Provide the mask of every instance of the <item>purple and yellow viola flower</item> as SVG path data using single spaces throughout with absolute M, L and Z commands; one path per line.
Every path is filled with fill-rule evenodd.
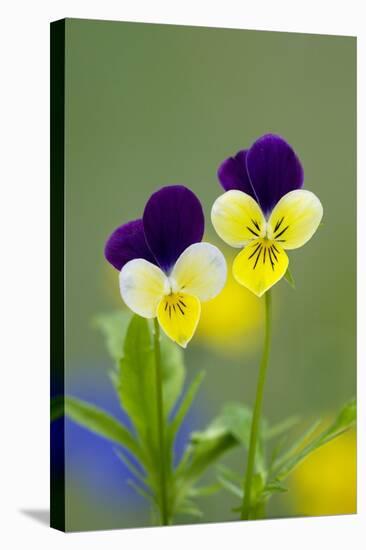
M 137 314 L 146 318 L 157 318 L 160 326 L 169 337 L 184 348 L 191 339 L 199 322 L 202 302 L 212 299 L 219 293 L 225 284 L 227 273 L 226 259 L 216 246 L 202 241 L 204 230 L 204 216 L 201 204 L 193 192 L 183 186 L 175 185 L 165 187 L 154 193 L 149 199 L 145 207 L 142 219 L 131 221 L 117 228 L 107 240 L 105 248 L 105 258 L 120 272 L 119 279 L 121 296 L 128 307 Z
M 277 135 L 267 134 L 258 139 L 248 150 L 242 150 L 222 163 L 218 171 L 218 179 L 226 192 L 215 201 L 211 214 L 212 223 L 219 236 L 230 246 L 242 249 L 233 262 L 233 275 L 238 282 L 260 297 L 286 274 L 289 260 L 285 251 L 300 248 L 311 238 L 319 226 L 323 213 L 323 209 L 320 200 L 310 191 L 302 189 L 304 180 L 303 168 L 295 152 L 286 141 Z

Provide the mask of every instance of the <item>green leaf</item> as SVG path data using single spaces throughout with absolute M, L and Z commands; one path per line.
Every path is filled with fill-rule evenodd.
M 157 445 L 157 427 L 155 355 L 153 347 L 152 328 L 150 323 L 144 318 L 134 315 L 128 327 L 124 344 L 124 354 L 119 363 L 119 377 L 118 390 L 122 406 L 129 416 L 142 442 L 153 452 Z M 161 348 L 161 362 L 165 417 L 167 418 L 182 390 L 185 376 L 185 372 L 181 350 L 163 334 L 160 340 Z
M 192 482 L 199 478 L 206 469 L 210 466 L 224 453 L 231 448 L 240 443 L 242 438 L 246 439 L 248 436 L 245 425 L 248 420 L 248 410 L 244 407 L 234 404 L 229 404 L 224 407 L 220 415 L 212 421 L 206 429 L 192 434 L 190 444 L 177 469 L 178 475 L 181 475 L 185 482 Z
M 182 392 L 185 379 L 185 369 L 183 359 L 183 353 L 181 349 L 164 334 L 161 334 L 160 345 L 161 343 L 161 362 L 163 382 L 164 412 L 167 419 Z
M 181 425 L 184 418 L 189 410 L 192 403 L 196 395 L 204 377 L 205 373 L 201 370 L 195 377 L 187 391 L 172 421 L 170 425 L 169 430 L 170 438 L 173 439 L 175 435 L 178 431 Z
M 354 398 L 343 407 L 333 423 L 331 425 L 323 434 L 322 438 L 328 441 L 348 429 L 356 422 L 357 414 L 356 400 Z
M 158 492 L 160 464 L 157 413 L 157 396 L 155 358 L 153 330 L 153 323 L 136 315 L 130 317 L 121 312 L 116 314 L 100 316 L 96 321 L 96 325 L 101 329 L 106 338 L 109 353 L 116 362 L 116 367 L 111 373 L 114 386 L 118 394 L 121 407 L 128 415 L 134 427 L 137 437 L 145 458 L 143 464 L 146 474 L 146 479 L 137 476 L 138 472 L 133 469 L 133 465 L 126 456 L 121 456 L 139 481 L 149 487 L 155 498 Z M 180 396 L 184 385 L 185 377 L 185 371 L 182 350 L 161 332 L 160 339 L 160 357 L 162 376 L 164 411 L 166 421 Z M 169 475 L 172 462 L 174 436 L 171 440 L 166 440 L 165 451 L 166 455 L 167 475 Z M 147 492 L 143 485 L 139 491 Z
M 295 283 L 295 281 L 289 267 L 288 267 L 284 277 L 285 277 L 285 279 L 290 285 L 294 290 L 296 288 Z
M 243 498 L 243 491 L 242 487 L 241 487 L 235 483 L 221 475 L 218 475 L 218 479 L 219 481 L 226 490 L 231 493 L 235 496 L 239 498 L 241 501 Z
M 222 464 L 219 464 L 216 469 L 217 469 L 218 474 L 222 477 L 231 481 L 239 486 L 241 486 L 243 482 L 243 478 L 242 475 L 237 472 L 236 472 L 227 466 Z
M 161 357 L 164 387 L 164 399 L 165 411 L 167 416 L 173 407 L 182 391 L 185 378 L 185 370 L 183 362 L 183 354 L 181 349 L 176 345 L 163 333 L 161 336 Z M 97 316 L 94 320 L 94 326 L 101 330 L 105 338 L 108 351 L 113 360 L 117 362 L 117 374 L 115 371 L 111 372 L 113 381 L 118 387 L 120 374 L 119 369 L 120 365 L 119 362 L 124 356 L 125 352 L 124 348 L 125 344 L 125 340 L 131 319 L 131 314 L 126 311 L 119 311 L 108 314 L 104 314 Z M 152 324 L 148 322 L 150 336 L 152 331 Z
M 124 344 L 124 355 L 120 361 L 118 390 L 121 404 L 123 408 L 128 414 L 135 428 L 141 442 L 150 449 L 150 453 L 154 450 L 157 439 L 157 432 L 156 389 L 154 356 L 148 320 L 134 314 L 128 327 Z
M 101 331 L 105 338 L 107 349 L 112 359 L 116 362 L 120 360 L 123 354 L 123 345 L 129 322 L 131 318 L 131 314 L 126 311 L 118 311 L 113 313 L 97 315 L 93 321 L 94 326 Z
M 250 409 L 240 404 L 234 403 L 229 403 L 224 406 L 221 412 L 210 424 L 203 432 L 196 432 L 192 434 L 192 442 L 201 442 L 205 440 L 211 440 L 225 434 L 230 434 L 247 448 L 249 444 L 250 430 L 252 413 Z
M 242 502 L 244 492 L 243 489 L 243 479 L 242 475 L 234 471 L 226 465 L 220 464 L 216 467 L 217 473 L 217 477 L 222 486 L 229 492 L 240 499 Z
M 286 419 L 273 426 L 269 427 L 264 431 L 263 438 L 266 440 L 270 440 L 283 434 L 288 431 L 292 428 L 299 423 L 299 418 L 295 416 Z
M 187 482 L 192 482 L 197 480 L 207 468 L 213 464 L 220 456 L 237 444 L 237 441 L 229 432 L 223 433 L 209 439 L 204 438 L 200 442 L 196 439 L 191 445 L 189 451 L 189 463 L 182 474 L 183 479 Z
M 190 443 L 176 470 L 178 500 L 184 496 L 189 489 L 212 464 L 217 461 L 219 457 L 231 448 L 238 444 L 237 439 L 227 430 L 222 427 L 214 431 L 212 424 L 204 431 L 192 434 Z
M 107 439 L 124 447 L 132 453 L 142 463 L 144 462 L 142 452 L 134 438 L 126 428 L 112 416 L 105 412 L 95 406 L 73 397 L 65 397 L 65 414 L 73 421 L 95 433 Z
M 235 403 L 230 403 L 224 406 L 219 422 L 228 429 L 233 436 L 240 441 L 245 448 L 249 448 L 249 444 L 252 416 L 252 411 L 248 407 Z
M 267 498 L 271 495 L 275 493 L 283 493 L 288 491 L 289 490 L 277 481 L 276 480 L 272 482 L 267 484 L 266 484 L 263 490 L 263 496 L 267 497 Z
M 145 489 L 144 485 L 145 486 L 147 482 L 144 475 L 138 469 L 128 457 L 125 453 L 121 452 L 119 449 L 115 449 L 115 451 L 117 455 L 120 460 L 130 471 L 142 485 Z
M 209 496 L 216 493 L 222 489 L 220 488 L 222 488 L 220 483 L 214 483 L 209 485 L 196 487 L 191 488 L 187 493 L 189 497 L 202 497 Z
M 276 444 L 272 450 L 269 462 L 269 474 L 271 474 L 274 465 L 277 461 L 280 454 L 283 450 L 285 446 L 287 440 L 287 436 L 283 436 Z
M 238 443 L 244 446 L 244 448 L 248 450 L 249 446 L 252 416 L 252 411 L 247 407 L 239 403 L 234 402 L 226 404 L 218 418 L 213 422 L 209 428 L 209 432 L 222 430 L 227 431 L 235 438 Z M 261 423 L 261 428 L 259 436 L 256 457 L 256 469 L 264 474 L 265 468 L 265 460 L 263 440 L 267 429 L 267 424 L 264 418 Z
M 272 494 L 285 492 L 288 490 L 276 480 L 272 482 L 265 484 L 265 478 L 261 473 L 257 473 L 253 478 L 252 493 L 251 502 L 252 500 L 252 507 L 259 510 L 260 504 L 267 500 Z M 225 466 L 219 465 L 218 470 L 218 478 L 223 487 L 227 489 L 231 493 L 242 501 L 244 492 L 242 486 L 243 481 L 238 474 Z M 239 508 L 234 510 L 235 511 L 241 510 L 241 505 Z
M 225 452 L 235 446 L 241 444 L 248 448 L 249 442 L 252 413 L 250 409 L 240 404 L 235 403 L 231 403 L 224 406 L 222 411 L 209 425 L 204 431 L 198 432 L 194 432 L 191 436 L 191 442 L 177 470 L 179 475 L 190 481 L 195 480 Z M 261 472 L 264 468 L 264 459 L 261 445 L 261 441 L 258 447 L 256 466 Z
M 333 439 L 339 436 L 349 429 L 356 422 L 356 403 L 354 399 L 343 407 L 333 423 L 328 428 L 322 432 L 297 452 L 289 452 L 276 463 L 273 469 L 277 480 L 281 480 L 288 476 L 304 459 L 316 450 Z M 308 431 L 302 439 L 306 441 L 310 436 Z M 316 424 L 310 430 L 312 434 L 317 426 Z M 298 449 L 300 445 L 296 445 L 296 449 Z M 295 450 L 295 446 L 291 447 Z
M 295 441 L 287 451 L 274 463 L 273 470 L 280 469 L 282 465 L 286 463 L 296 452 L 299 449 L 304 447 L 304 446 L 309 440 L 319 427 L 321 423 L 321 420 L 317 420 L 299 437 Z
M 203 514 L 199 508 L 191 501 L 189 499 L 185 499 L 177 509 L 176 514 L 184 515 L 188 515 L 193 517 L 202 518 Z

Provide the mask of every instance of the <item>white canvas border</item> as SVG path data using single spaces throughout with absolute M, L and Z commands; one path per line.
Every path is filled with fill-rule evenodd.
M 39 548 L 140 548 L 198 548 L 203 545 L 218 549 L 230 545 L 235 548 L 323 548 L 331 545 L 333 549 L 348 547 L 356 550 L 363 547 L 365 537 L 361 531 L 366 523 L 365 490 L 365 424 L 365 350 L 363 344 L 366 332 L 366 247 L 366 243 L 365 136 L 365 112 L 366 82 L 365 29 L 361 22 L 366 19 L 362 1 L 263 1 L 247 2 L 230 0 L 220 1 L 158 1 L 68 0 L 48 2 L 14 1 L 3 6 L 1 41 L 2 62 L 1 79 L 1 132 L 2 136 L 1 187 L 1 345 L 2 390 L 0 399 L 1 447 L 0 539 L 5 548 L 19 548 L 30 545 Z M 152 22 L 328 34 L 357 35 L 358 39 L 358 286 L 358 326 L 359 504 L 358 516 L 264 521 L 244 524 L 239 523 L 64 535 L 35 522 L 20 511 L 29 509 L 47 509 L 49 500 L 48 474 L 49 302 L 49 21 L 65 17 L 74 17 Z

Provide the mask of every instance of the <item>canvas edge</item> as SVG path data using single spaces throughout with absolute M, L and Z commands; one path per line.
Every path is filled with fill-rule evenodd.
M 50 247 L 50 272 L 51 277 L 50 292 L 50 391 L 51 399 L 57 396 L 63 412 L 64 408 L 64 182 L 65 170 L 64 166 L 65 146 L 65 19 L 50 23 L 50 214 Z M 50 526 L 58 530 L 65 531 L 65 437 L 64 414 L 58 420 L 50 423 Z

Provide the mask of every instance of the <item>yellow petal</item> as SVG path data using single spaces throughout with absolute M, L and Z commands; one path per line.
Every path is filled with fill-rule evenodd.
M 255 294 L 260 297 L 284 275 L 288 266 L 288 259 L 287 255 L 278 243 L 274 243 L 266 239 L 258 239 L 243 249 L 236 257 L 233 263 L 233 274 L 236 280 Z
M 285 249 L 295 249 L 301 247 L 310 239 L 317 229 L 323 216 L 323 209 L 320 200 L 311 192 L 307 190 L 296 190 L 288 193 L 282 197 L 273 210 L 268 223 L 268 239 L 280 244 Z
M 211 217 L 212 223 L 219 236 L 229 245 L 235 247 L 241 247 L 253 240 L 265 236 L 266 224 L 263 214 L 257 202 L 250 195 L 238 190 L 230 190 L 219 197 L 215 202 L 212 208 Z
M 176 342 L 181 346 L 185 348 L 195 332 L 200 317 L 201 307 L 200 302 L 196 297 L 181 293 L 175 293 L 163 297 L 160 302 L 157 309 L 157 316 L 160 325 L 169 338 Z
M 226 281 L 227 273 L 227 267 L 225 258 L 218 248 L 208 243 L 195 243 L 190 246 L 181 254 L 176 263 L 170 278 L 173 288 L 173 292 L 178 292 L 182 291 L 187 294 L 195 296 L 202 301 L 206 301 L 215 297 L 222 289 Z
M 157 307 L 163 295 L 169 292 L 169 283 L 167 278 L 160 268 L 153 264 L 143 259 L 135 259 L 126 263 L 122 269 L 119 276 L 121 296 L 125 303 L 132 311 L 145 318 L 152 318 L 156 316 Z

